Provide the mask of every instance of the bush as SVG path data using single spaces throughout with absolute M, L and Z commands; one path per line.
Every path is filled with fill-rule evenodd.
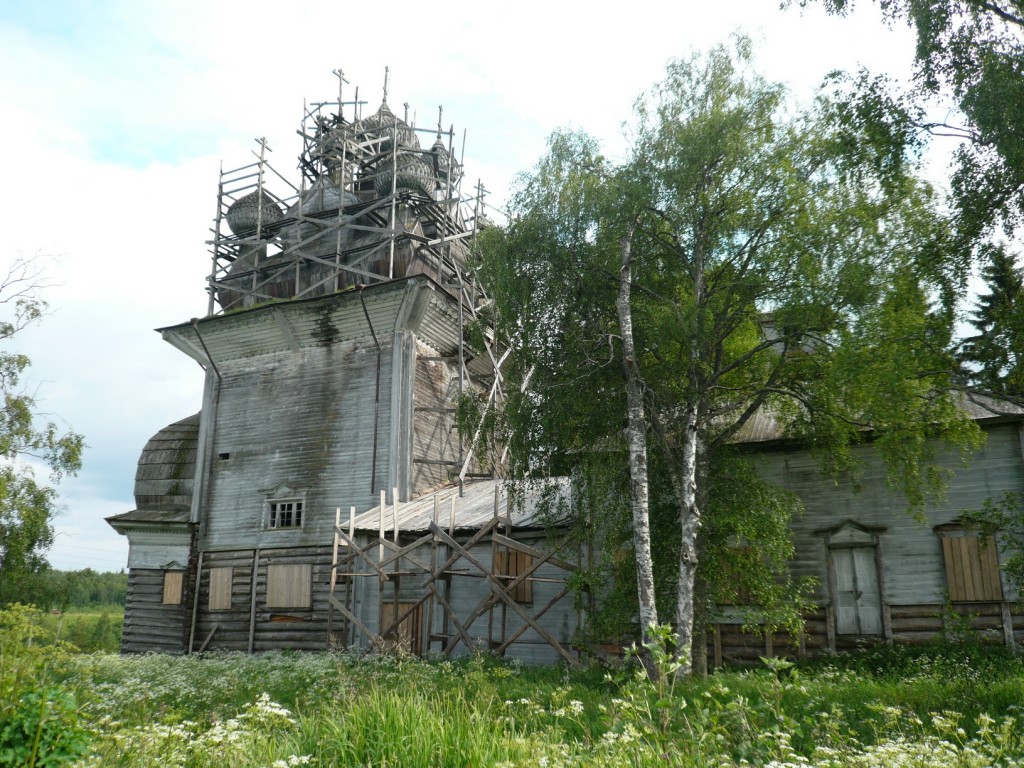
M 88 732 L 80 725 L 76 697 L 58 684 L 59 677 L 68 669 L 71 660 L 71 649 L 42 628 L 40 612 L 35 609 L 15 604 L 0 612 L 0 765 L 30 768 L 48 768 L 66 763 L 84 754 L 88 743 Z

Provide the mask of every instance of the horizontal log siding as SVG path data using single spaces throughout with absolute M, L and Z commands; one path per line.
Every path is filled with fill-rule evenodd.
M 1001 603 L 965 603 L 953 606 L 951 614 L 945 604 L 892 606 L 890 612 L 893 643 L 911 645 L 932 643 L 944 638 L 959 639 L 966 633 L 974 640 L 989 644 L 1004 644 Z M 708 638 L 708 659 L 716 659 L 716 630 L 719 653 L 723 664 L 743 664 L 759 662 L 760 657 L 772 655 L 789 657 L 814 656 L 829 652 L 827 624 L 824 610 L 806 616 L 802 644 L 785 633 L 775 633 L 769 645 L 764 636 L 753 631 L 744 631 L 742 624 L 726 622 L 713 624 Z M 875 636 L 856 637 L 838 635 L 835 639 L 835 651 L 848 651 L 884 642 L 883 638 Z M 1024 611 L 1015 604 L 1010 604 L 1013 631 L 1016 643 L 1024 642 Z
M 185 627 L 187 606 L 184 601 L 179 605 L 167 605 L 163 604 L 165 570 L 134 568 L 129 570 L 127 594 L 121 644 L 121 650 L 125 653 L 157 652 L 179 654 L 185 650 Z
M 327 647 L 327 624 L 332 550 L 329 546 L 289 549 L 267 549 L 260 552 L 256 588 L 256 613 L 254 643 L 254 652 L 278 649 L 322 650 Z M 197 652 L 216 624 L 216 629 L 207 646 L 207 650 L 248 651 L 251 607 L 253 550 L 225 552 L 208 552 L 204 554 L 203 572 L 199 588 L 199 602 L 193 650 Z M 310 564 L 312 572 L 312 608 L 267 608 L 267 568 L 273 565 L 295 565 Z M 209 611 L 210 569 L 232 567 L 231 609 Z

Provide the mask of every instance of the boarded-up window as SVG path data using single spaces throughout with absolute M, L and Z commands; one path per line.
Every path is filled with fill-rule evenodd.
M 992 536 L 982 536 L 970 531 L 950 531 L 941 535 L 949 597 L 952 602 L 968 602 L 1001 601 L 1002 597 L 996 542 Z
M 503 551 L 499 550 L 495 554 L 494 574 L 499 577 L 508 590 L 509 596 L 518 603 L 529 603 L 533 601 L 532 590 L 532 581 L 528 578 L 524 579 L 513 587 L 509 588 L 514 579 L 530 569 L 533 563 L 533 557 L 528 553 L 517 551 Z
M 163 594 L 162 601 L 164 605 L 179 605 L 182 603 L 184 571 L 167 571 L 164 573 Z
M 267 569 L 267 597 L 266 602 L 267 608 L 311 608 L 312 566 L 308 564 L 291 564 L 289 565 L 269 565 Z
M 229 610 L 232 606 L 233 569 L 228 567 L 210 568 L 209 605 L 209 610 Z

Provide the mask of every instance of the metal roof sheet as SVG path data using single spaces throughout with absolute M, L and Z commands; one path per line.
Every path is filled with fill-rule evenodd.
M 998 419 L 1019 419 L 1024 417 L 1024 408 L 1019 404 L 1003 400 L 977 392 L 965 391 L 958 394 L 958 404 L 967 416 L 976 421 L 986 421 Z M 785 424 L 781 421 L 768 408 L 760 408 L 746 423 L 729 442 L 733 444 L 751 444 L 781 440 L 790 436 L 787 432 Z
M 539 528 L 565 525 L 573 518 L 570 479 L 562 477 L 541 481 L 512 484 L 508 481 L 495 479 L 466 482 L 460 497 L 458 486 L 451 486 L 397 505 L 397 509 L 391 504 L 384 504 L 384 531 L 389 534 L 395 530 L 396 522 L 399 532 L 425 531 L 434 517 L 436 504 L 438 523 L 444 529 L 451 527 L 457 530 L 478 529 L 495 516 L 495 497 L 497 492 L 498 516 L 509 516 L 513 526 L 521 528 Z M 357 530 L 377 533 L 380 529 L 380 505 L 355 516 L 353 527 Z M 510 489 L 514 498 L 510 517 L 508 501 Z M 342 527 L 346 527 L 346 520 L 343 516 Z M 454 518 L 452 511 L 454 498 Z

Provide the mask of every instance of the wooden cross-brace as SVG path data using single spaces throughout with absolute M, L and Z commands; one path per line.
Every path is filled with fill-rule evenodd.
M 431 522 L 429 530 L 456 553 L 449 559 L 464 559 L 475 567 L 485 579 L 494 598 L 504 603 L 517 614 L 566 660 L 571 666 L 576 666 L 578 662 L 561 644 L 556 638 L 542 626 L 507 593 L 508 588 L 497 579 L 491 571 L 482 564 L 469 552 L 467 548 L 462 546 L 437 526 Z M 531 568 L 519 578 L 513 584 L 528 576 L 536 568 Z M 445 649 L 446 653 L 450 653 L 449 648 L 454 648 L 454 641 Z M 498 519 L 494 518 L 492 523 Z

